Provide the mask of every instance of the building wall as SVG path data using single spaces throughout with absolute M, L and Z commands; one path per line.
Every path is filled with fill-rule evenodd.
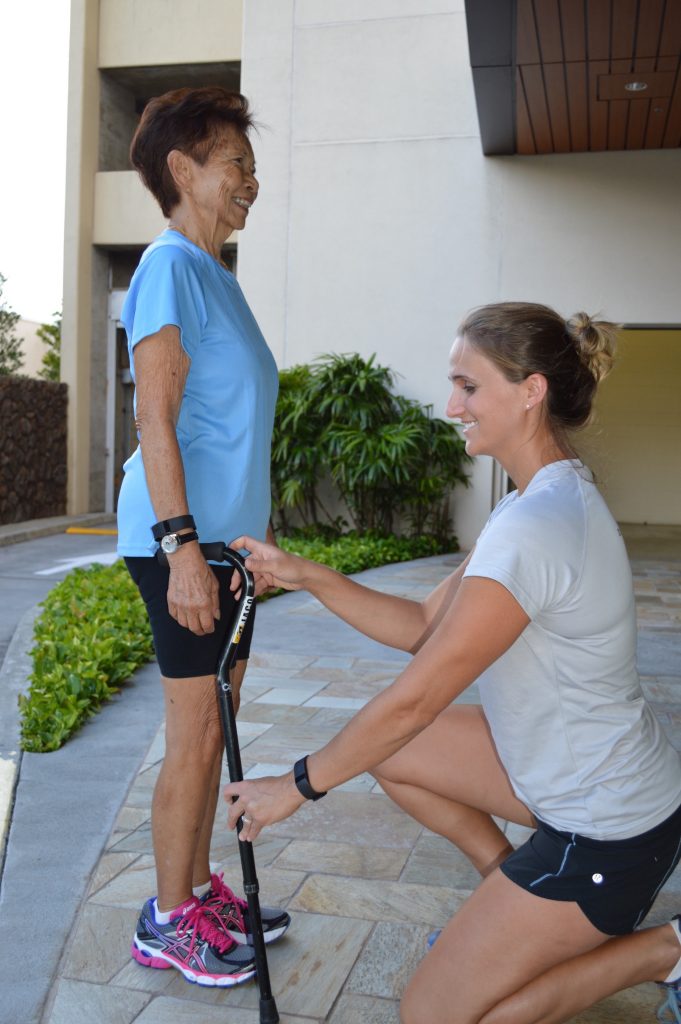
M 627 330 L 620 333 L 618 355 L 613 371 L 600 387 L 596 405 L 596 421 L 584 435 L 584 456 L 596 473 L 599 486 L 616 518 L 623 523 L 681 524 L 681 403 L 678 398 L 681 379 L 681 330 Z
M 240 59 L 242 0 L 193 0 L 192 4 L 179 0 L 97 0 L 100 12 L 99 63 L 100 68 L 140 67 Z
M 16 334 L 21 340 L 21 350 L 24 360 L 20 373 L 30 377 L 38 378 L 42 367 L 43 355 L 48 351 L 46 346 L 38 336 L 37 332 L 42 324 L 38 322 L 20 319 L 16 326 Z
M 447 355 L 459 320 L 471 306 L 502 299 L 526 299 L 551 303 L 566 315 L 583 308 L 622 322 L 678 323 L 678 270 L 681 206 L 678 202 L 681 152 L 665 151 L 484 158 L 480 148 L 462 0 L 324 0 L 249 0 L 244 13 L 242 85 L 265 126 L 255 144 L 262 191 L 239 245 L 239 278 L 281 366 L 289 366 L 328 351 L 374 352 L 401 374 L 404 392 L 443 411 L 447 393 Z M 472 543 L 491 506 L 493 486 L 490 459 L 477 461 L 473 488 L 457 496 L 457 531 L 465 547 Z

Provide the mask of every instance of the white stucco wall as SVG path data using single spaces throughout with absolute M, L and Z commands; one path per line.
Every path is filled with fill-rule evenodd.
M 601 310 L 614 320 L 644 323 L 679 322 L 678 274 L 681 251 L 681 152 L 667 151 L 486 158 L 481 153 L 462 2 L 451 0 L 341 2 L 337 0 L 249 0 L 244 12 L 242 86 L 265 126 L 255 146 L 262 192 L 239 244 L 239 278 L 281 366 L 288 366 L 327 351 L 373 352 L 402 375 L 402 390 L 442 411 L 447 396 L 447 353 L 460 317 L 473 305 L 503 299 L 532 299 L 555 305 L 563 313 Z M 482 459 L 475 470 L 475 487 L 458 497 L 456 526 L 463 545 L 472 543 L 491 505 L 491 465 Z
M 21 351 L 24 361 L 19 372 L 23 375 L 38 378 L 43 367 L 42 362 L 43 356 L 48 350 L 46 346 L 38 336 L 37 332 L 41 326 L 39 322 L 20 319 L 16 326 L 15 333 L 21 340 Z

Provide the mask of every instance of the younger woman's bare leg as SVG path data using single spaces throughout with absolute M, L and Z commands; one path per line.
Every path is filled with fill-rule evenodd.
M 669 973 L 681 957 L 681 948 L 671 925 L 665 925 L 639 931 L 629 935 L 610 939 L 599 947 L 552 968 L 502 1001 L 482 1017 L 481 1024 L 561 1024 L 605 998 L 623 989 L 645 982 L 663 980 Z
M 491 815 L 529 826 L 535 825 L 532 815 L 514 794 L 507 775 L 499 760 L 483 710 L 478 705 L 455 705 L 442 712 L 432 724 L 402 749 L 375 769 L 374 774 L 386 793 L 411 816 L 431 830 L 447 838 L 461 850 L 484 877 L 506 858 L 513 848 Z

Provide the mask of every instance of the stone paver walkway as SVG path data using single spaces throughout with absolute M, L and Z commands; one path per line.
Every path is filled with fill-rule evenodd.
M 370 776 L 361 776 L 266 832 L 255 845 L 263 902 L 286 905 L 295 919 L 287 937 L 268 951 L 273 988 L 283 1023 L 393 1024 L 399 1020 L 398 1003 L 408 978 L 424 954 L 427 933 L 447 920 L 477 884 L 477 874 L 448 842 L 424 829 L 394 807 Z M 163 754 L 163 732 L 161 728 L 125 801 L 92 881 L 43 1017 L 44 1024 L 167 1024 L 258 1024 L 257 987 L 250 983 L 225 992 L 187 984 L 176 972 L 145 969 L 129 959 L 129 943 L 139 908 L 155 886 L 150 830 L 150 798 Z M 299 757 L 323 744 L 370 698 L 390 683 L 408 659 L 349 631 L 306 594 L 291 594 L 259 607 L 254 650 L 245 685 L 239 728 L 246 775 L 284 772 Z M 668 732 L 681 750 L 681 669 L 677 655 L 681 626 L 681 563 L 634 562 L 642 638 L 641 656 L 645 688 Z M 425 594 L 460 561 L 457 555 L 379 569 L 363 575 L 367 583 L 395 593 Z M 660 993 L 655 985 L 643 985 L 612 997 L 574 1020 L 580 1024 L 633 1024 L 653 1020 Z M 212 856 L 233 886 L 241 891 L 238 853 L 233 833 L 217 828 Z M 664 921 L 681 908 L 681 872 L 677 872 L 660 896 L 649 921 Z M 514 842 L 526 830 L 509 828 Z M 475 700 L 474 687 L 461 698 Z M 157 668 L 149 666 L 150 686 Z

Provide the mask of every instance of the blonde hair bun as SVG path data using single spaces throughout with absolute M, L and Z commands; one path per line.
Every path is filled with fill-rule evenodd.
M 596 320 L 584 312 L 578 312 L 566 321 L 567 330 L 574 343 L 581 362 L 593 376 L 595 381 L 599 382 L 609 373 L 613 366 L 617 344 L 618 325 L 608 321 Z

